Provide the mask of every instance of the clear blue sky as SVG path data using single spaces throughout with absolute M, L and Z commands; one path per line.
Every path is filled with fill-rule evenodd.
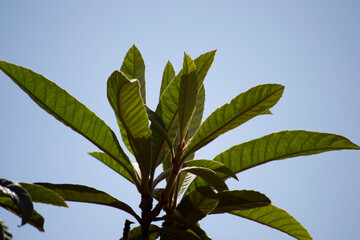
M 279 83 L 286 86 L 284 96 L 272 110 L 273 115 L 258 117 L 214 141 L 198 154 L 199 158 L 211 159 L 218 153 L 236 144 L 277 131 L 300 129 L 336 133 L 345 136 L 360 145 L 360 93 L 360 1 L 268 1 L 68 1 L 12 1 L 0 0 L 0 59 L 30 68 L 55 82 L 89 107 L 118 133 L 117 126 L 112 110 L 106 99 L 106 80 L 113 70 L 118 69 L 127 50 L 135 43 L 141 51 L 146 63 L 147 100 L 151 108 L 156 108 L 162 72 L 167 60 L 171 60 L 178 72 L 185 51 L 194 58 L 209 50 L 218 49 L 214 64 L 205 81 L 206 95 L 205 117 L 238 94 L 256 85 L 266 83 Z M 0 73 L 0 148 L 1 152 L 0 177 L 27 182 L 46 181 L 56 183 L 71 183 L 84 184 L 103 190 L 128 203 L 136 209 L 139 203 L 138 194 L 127 181 L 87 154 L 97 149 L 79 135 L 60 123 L 41 109 L 9 79 Z M 314 239 L 355 239 L 358 234 L 360 208 L 358 202 L 360 195 L 359 183 L 360 151 L 339 151 L 275 162 L 246 171 L 238 176 L 240 182 L 229 182 L 231 189 L 254 189 L 266 194 L 275 205 L 286 210 L 306 227 Z M 68 209 L 36 204 L 36 208 L 45 218 L 45 234 L 30 226 L 18 227 L 20 220 L 0 209 L 0 218 L 4 219 L 12 230 L 16 239 L 119 239 L 127 215 L 110 208 L 71 202 Z M 283 240 L 292 238 L 276 230 L 231 215 L 211 216 L 200 223 L 214 240 L 229 239 L 270 239 Z

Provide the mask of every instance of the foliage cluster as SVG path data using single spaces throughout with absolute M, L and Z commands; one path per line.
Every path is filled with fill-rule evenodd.
M 159 103 L 154 111 L 146 106 L 145 64 L 139 51 L 134 44 L 127 53 L 120 69 L 113 72 L 107 81 L 107 97 L 116 117 L 123 143 L 132 155 L 133 160 L 123 151 L 115 134 L 106 123 L 68 93 L 44 77 L 28 69 L 0 60 L 0 69 L 8 76 L 41 107 L 54 117 L 86 138 L 102 151 L 89 153 L 132 183 L 141 195 L 140 205 L 141 215 L 137 214 L 130 206 L 104 192 L 86 186 L 69 184 L 36 183 L 32 184 L 11 182 L 3 179 L 0 183 L 0 205 L 22 217 L 22 224 L 29 223 L 43 232 L 43 217 L 33 209 L 32 201 L 66 207 L 65 201 L 92 203 L 109 206 L 129 213 L 139 225 L 130 229 L 131 221 L 126 220 L 122 239 L 206 239 L 211 239 L 200 226 L 199 221 L 208 215 L 226 213 L 252 220 L 284 232 L 297 239 L 312 239 L 304 227 L 285 211 L 272 205 L 270 200 L 264 194 L 251 190 L 229 190 L 225 180 L 232 178 L 237 179 L 237 174 L 248 169 L 272 161 L 335 150 L 348 149 L 359 149 L 359 147 L 344 137 L 332 134 L 298 130 L 273 133 L 257 139 L 237 145 L 219 154 L 212 160 L 195 158 L 196 151 L 205 146 L 219 136 L 257 116 L 264 114 L 271 114 L 270 110 L 280 99 L 285 88 L 278 84 L 266 84 L 257 86 L 237 96 L 230 102 L 215 110 L 207 119 L 202 122 L 205 99 L 204 79 L 213 62 L 216 51 L 210 51 L 193 60 L 185 52 L 183 63 L 183 68 L 176 74 L 172 64 L 168 62 L 163 73 L 159 99 Z M 0 225 L 0 239 L 12 239 L 11 234 L 1 220 Z M 162 173 L 155 175 L 157 167 L 162 167 Z M 159 182 L 166 182 L 164 189 L 159 187 Z

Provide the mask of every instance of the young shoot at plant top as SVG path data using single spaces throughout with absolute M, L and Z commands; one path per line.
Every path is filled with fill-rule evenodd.
M 123 143 L 133 156 L 129 157 L 122 149 L 115 134 L 106 123 L 75 98 L 54 83 L 31 70 L 0 60 L 0 69 L 23 90 L 42 108 L 57 119 L 92 142 L 100 151 L 89 154 L 131 182 L 140 194 L 139 203 L 141 214 L 137 214 L 132 207 L 104 192 L 83 185 L 40 183 L 17 183 L 0 178 L 0 206 L 22 217 L 22 224 L 29 223 L 43 232 L 44 218 L 33 209 L 32 201 L 66 207 L 66 201 L 92 203 L 109 206 L 129 213 L 137 225 L 131 229 L 131 221 L 126 220 L 122 239 L 160 239 L 164 240 L 177 239 L 211 239 L 200 226 L 199 221 L 208 215 L 226 213 L 252 220 L 281 231 L 299 240 L 312 239 L 307 230 L 294 218 L 285 211 L 271 204 L 270 199 L 263 194 L 252 190 L 229 190 L 225 180 L 232 178 L 237 179 L 236 174 L 253 167 L 272 161 L 336 150 L 360 148 L 345 137 L 333 134 L 299 130 L 277 132 L 234 146 L 218 155 L 213 159 L 195 159 L 195 153 L 219 136 L 259 115 L 271 113 L 270 109 L 278 102 L 284 92 L 284 86 L 277 84 L 267 84 L 256 86 L 245 92 L 238 95 L 228 103 L 217 109 L 206 119 L 202 121 L 205 99 L 204 80 L 215 56 L 216 51 L 207 52 L 194 59 L 185 53 L 182 69 L 176 74 L 172 64 L 168 62 L 163 73 L 159 101 L 156 110 L 146 107 L 145 64 L 139 51 L 134 44 L 127 53 L 120 69 L 113 72 L 107 80 L 107 97 L 116 117 Z M 0 239 L 12 239 L 11 233 L 3 221 L 0 221 Z M 154 174 L 157 167 L 162 167 L 162 172 L 158 175 Z M 166 185 L 159 189 L 158 184 L 164 181 Z

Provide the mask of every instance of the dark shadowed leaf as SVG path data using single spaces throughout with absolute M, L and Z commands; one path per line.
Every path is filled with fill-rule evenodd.
M 258 115 L 262 114 L 276 104 L 281 97 L 284 89 L 283 86 L 276 84 L 267 84 L 263 85 L 260 85 L 250 89 L 246 92 L 241 94 L 236 97 L 229 103 L 224 105 L 213 112 L 200 126 L 191 140 L 184 154 L 184 158 L 196 151 L 224 133 L 234 128 L 235 128 Z
M 168 228 L 164 227 L 166 228 L 160 228 L 156 230 L 156 231 L 166 235 L 167 236 L 172 238 L 169 239 L 184 240 L 201 240 L 201 238 L 195 235 L 195 234 L 185 230 L 174 228 Z
M 131 229 L 129 235 L 129 240 L 154 240 L 159 237 L 159 232 L 157 231 L 159 228 L 158 226 L 154 225 L 150 225 L 150 235 L 148 239 L 144 238 L 141 234 L 141 227 L 139 226 L 136 227 Z M 119 239 L 122 240 L 123 240 L 123 238 Z
M 201 167 L 194 166 L 190 167 L 185 167 L 180 170 L 183 172 L 188 172 L 193 174 L 199 177 L 204 179 L 209 185 L 213 187 L 218 191 L 222 192 L 223 191 L 228 190 L 228 188 L 225 182 L 221 177 L 216 174 L 216 172 L 208 168 L 204 167 Z
M 169 134 L 161 118 L 153 111 L 150 108 L 146 107 L 146 112 L 147 110 L 148 117 L 152 124 L 152 128 L 156 130 L 159 134 L 160 133 L 167 143 L 167 144 L 173 154 L 173 147 L 170 138 Z M 155 166 L 155 161 L 153 158 L 153 166 Z M 155 169 L 156 168 L 152 169 L 155 170 Z
M 0 179 L 0 197 L 6 197 L 12 200 L 12 201 L 18 209 L 20 214 L 21 214 L 22 220 L 21 226 L 27 223 L 30 219 L 34 210 L 31 197 L 29 194 L 19 183 L 10 181 L 5 179 Z
M 146 97 L 145 76 L 145 64 L 140 52 L 134 44 L 129 50 L 126 55 L 125 57 L 122 65 L 120 71 L 124 73 L 128 79 L 138 79 L 140 83 L 140 87 L 141 95 L 142 98 L 144 103 L 146 103 Z
M 12 234 L 10 230 L 6 225 L 4 221 L 3 222 L 1 218 L 0 220 L 0 240 L 13 240 L 13 238 Z
M 272 202 L 265 195 L 255 191 L 243 190 L 234 190 L 232 191 L 225 191 L 217 194 L 219 201 L 218 205 L 216 207 L 212 212 L 212 214 L 229 212 L 237 210 L 247 210 L 260 207 L 268 206 Z
M 179 113 L 180 139 L 185 139 L 185 135 L 188 129 L 188 126 L 194 112 L 196 106 L 198 91 L 198 86 L 199 88 L 198 82 L 195 63 L 185 52 L 184 55 L 184 59 L 182 72 L 180 84 L 179 101 Z
M 90 203 L 108 206 L 116 208 L 124 211 L 130 214 L 134 217 L 140 222 L 140 217 L 134 212 L 132 208 L 125 203 L 120 201 L 108 194 L 104 192 L 82 185 L 64 184 L 39 183 L 34 183 L 41 186 L 42 186 L 51 190 L 59 194 L 64 200 L 69 201 L 77 202 Z
M 66 203 L 62 197 L 58 194 L 55 192 L 51 190 L 36 184 L 23 183 L 19 183 L 30 195 L 33 202 L 55 205 L 55 206 L 68 207 Z
M 175 76 L 175 71 L 170 61 L 168 61 L 165 67 L 163 74 L 161 86 L 160 91 L 159 100 L 161 97 L 161 96 L 169 84 L 173 79 Z
M 182 224 L 179 227 L 182 225 L 189 229 L 190 229 L 198 236 L 203 240 L 211 240 L 211 238 L 207 236 L 207 235 L 204 230 L 199 227 L 198 225 L 187 219 L 179 216 L 171 215 L 166 215 L 162 217 L 161 216 L 160 220 L 170 221 Z
M 123 139 L 129 150 L 134 154 L 142 172 L 143 179 L 147 179 L 150 170 L 151 148 L 151 132 L 149 126 L 149 121 L 145 106 L 142 98 L 140 95 L 140 86 L 138 80 L 128 80 L 122 72 L 114 71 L 108 80 L 108 90 L 107 95 L 110 103 L 117 117 L 122 136 Z
M 193 190 L 189 193 L 183 197 L 181 201 L 175 210 L 175 214 L 185 218 L 194 223 L 196 223 L 214 210 L 218 203 L 218 200 L 215 194 L 210 187 L 204 187 Z
M 238 180 L 238 179 L 235 174 L 230 168 L 226 167 L 223 163 L 212 160 L 206 160 L 200 159 L 202 160 L 192 160 L 184 162 L 183 166 L 186 167 L 190 167 L 194 166 L 201 167 L 205 167 L 210 169 L 216 172 L 220 172 L 225 174 L 229 176 L 234 178 L 234 179 Z
M 242 217 L 265 225 L 281 231 L 299 240 L 311 240 L 312 238 L 306 229 L 295 219 L 289 214 L 285 211 L 272 205 L 267 206 L 244 211 L 238 211 L 228 212 L 234 215 Z
M 4 208 L 13 213 L 21 218 L 22 217 L 21 212 L 18 207 L 10 198 L 6 197 L 0 197 L 0 206 Z M 34 210 L 32 213 L 32 215 L 28 222 L 28 223 L 36 228 L 40 231 L 44 231 L 43 224 L 44 226 L 44 218 L 38 213 Z
M 60 121 L 85 137 L 99 148 L 121 164 L 128 173 L 136 181 L 134 170 L 128 158 L 121 148 L 115 135 L 111 129 L 102 120 L 76 99 L 64 90 L 59 87 L 54 83 L 48 80 L 42 76 L 28 69 L 2 61 L 0 61 L 0 69 L 7 75 L 22 89 L 41 107 Z
M 213 159 L 224 164 L 236 173 L 238 173 L 245 170 L 271 161 L 300 156 L 315 154 L 328 151 L 346 149 L 360 149 L 360 147 L 356 145 L 347 139 L 341 136 L 327 133 L 312 132 L 299 130 L 294 131 L 284 131 L 270 134 L 260 138 L 241 144 L 237 145 L 222 153 L 221 153 Z

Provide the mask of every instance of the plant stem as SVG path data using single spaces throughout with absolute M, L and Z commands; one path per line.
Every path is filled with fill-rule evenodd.
M 131 220 L 126 219 L 125 224 L 123 231 L 123 240 L 128 240 L 130 229 L 130 225 L 134 223 L 135 222 L 129 221 Z

